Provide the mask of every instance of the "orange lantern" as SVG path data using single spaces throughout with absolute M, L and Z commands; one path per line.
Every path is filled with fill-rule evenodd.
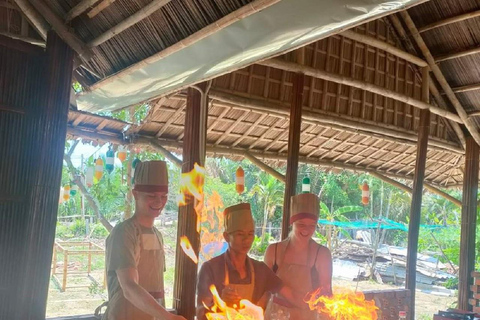
M 94 175 L 98 182 L 101 178 L 102 178 L 104 169 L 103 163 L 104 164 L 102 159 L 100 158 L 98 158 L 95 163 L 95 173 Z
M 236 190 L 238 194 L 240 194 L 244 192 L 245 188 L 245 176 L 244 171 L 242 167 L 238 167 L 236 171 Z
M 362 204 L 364 205 L 368 205 L 369 203 L 369 195 L 370 197 L 369 187 L 366 181 L 365 180 L 362 186 Z
M 123 163 L 126 159 L 127 157 L 127 152 L 123 146 L 119 146 L 117 151 L 117 155 L 118 159 Z
M 66 185 L 64 188 L 64 192 L 63 197 L 64 201 L 68 201 L 70 198 L 70 185 Z

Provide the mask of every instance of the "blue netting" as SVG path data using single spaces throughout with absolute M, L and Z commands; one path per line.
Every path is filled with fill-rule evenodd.
M 381 228 L 379 229 L 397 230 L 408 231 L 408 225 L 391 220 L 387 219 L 365 220 L 354 221 L 348 222 L 332 221 L 320 219 L 317 223 L 324 225 L 332 225 L 346 229 L 374 229 Z M 420 227 L 425 229 L 432 230 L 445 227 L 438 225 L 420 225 Z

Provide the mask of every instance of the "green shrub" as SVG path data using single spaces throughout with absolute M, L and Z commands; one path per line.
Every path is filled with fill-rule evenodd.
M 92 238 L 101 239 L 105 239 L 109 234 L 108 230 L 100 223 L 95 223 L 97 224 L 92 224 L 90 227 L 90 233 Z

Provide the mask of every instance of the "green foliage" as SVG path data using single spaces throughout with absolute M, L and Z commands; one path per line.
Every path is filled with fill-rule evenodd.
M 449 289 L 458 289 L 459 280 L 457 276 L 456 278 L 452 278 L 447 280 L 445 283 L 445 287 Z
M 67 239 L 73 237 L 73 236 L 70 230 L 66 225 L 59 222 L 57 222 L 56 227 L 56 237 L 62 239 L 62 240 Z
M 84 220 L 80 219 L 75 219 L 73 223 L 69 226 L 69 229 L 73 237 L 85 237 L 86 233 L 86 225 Z
M 108 235 L 109 233 L 107 229 L 100 223 L 95 223 L 97 224 L 92 224 L 90 227 L 90 233 L 92 238 L 103 239 L 105 239 Z
M 273 242 L 274 240 L 269 233 L 265 233 L 263 237 L 263 240 L 261 237 L 255 236 L 255 238 L 250 252 L 254 255 L 263 257 L 268 246 L 270 242 Z

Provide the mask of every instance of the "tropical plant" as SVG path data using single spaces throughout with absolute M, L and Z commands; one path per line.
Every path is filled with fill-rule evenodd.
M 250 195 L 259 201 L 263 205 L 259 208 L 263 207 L 263 219 L 261 233 L 260 239 L 261 238 L 263 242 L 265 239 L 265 234 L 267 223 L 269 218 L 273 217 L 275 211 L 279 204 L 283 203 L 284 188 L 284 184 L 282 183 L 272 176 L 261 171 L 258 175 L 258 180 L 257 184 L 253 186 L 250 192 Z
M 345 222 L 350 221 L 343 214 L 354 212 L 362 211 L 364 209 L 359 206 L 347 206 L 341 207 L 333 211 L 328 208 L 324 202 L 320 202 L 320 217 L 327 220 L 331 222 L 336 221 Z M 343 233 L 347 238 L 351 236 L 342 228 L 331 225 L 327 225 L 326 232 L 327 243 L 327 247 L 331 250 L 335 249 L 337 245 L 337 241 L 338 233 Z

